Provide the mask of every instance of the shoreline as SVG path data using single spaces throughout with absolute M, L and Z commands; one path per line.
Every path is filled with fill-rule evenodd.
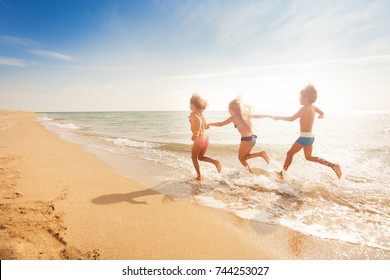
M 331 240 L 326 240 L 302 234 L 282 226 L 257 223 L 239 218 L 225 211 L 198 205 L 191 202 L 189 198 L 179 198 L 159 193 L 146 186 L 121 175 L 108 165 L 87 152 L 79 145 L 62 140 L 53 132 L 48 131 L 35 120 L 37 114 L 33 113 L 10 111 L 0 111 L 0 170 L 1 174 L 0 189 L 0 208 L 3 214 L 0 220 L 0 239 L 4 241 L 0 246 L 0 259 L 101 259 L 105 260 L 124 259 L 197 259 L 201 260 L 222 259 L 390 259 L 390 252 L 369 247 Z

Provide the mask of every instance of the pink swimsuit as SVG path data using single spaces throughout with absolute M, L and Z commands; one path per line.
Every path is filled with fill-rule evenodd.
M 208 138 L 209 137 L 205 135 L 203 136 L 199 136 L 195 138 L 194 142 L 199 145 L 202 149 L 207 148 L 209 142 Z

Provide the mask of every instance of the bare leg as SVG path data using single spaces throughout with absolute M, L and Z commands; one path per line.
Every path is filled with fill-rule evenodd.
M 201 180 L 202 178 L 202 174 L 201 176 L 200 169 L 198 159 L 198 157 L 201 151 L 201 147 L 195 143 L 194 143 L 192 147 L 192 161 L 195 169 L 197 173 L 197 180 Z
M 257 157 L 262 157 L 267 163 L 268 165 L 270 161 L 270 160 L 266 152 L 264 151 L 260 151 L 262 152 L 251 153 L 253 154 L 248 154 L 246 158 L 247 160 L 250 159 Z
M 252 146 L 246 141 L 241 141 L 239 148 L 238 154 L 238 158 L 242 165 L 246 168 L 247 168 L 250 173 L 254 173 L 253 172 L 246 160 L 249 159 L 248 156 L 252 148 Z M 251 158 L 253 158 L 252 156 Z
M 202 177 L 198 160 L 202 161 L 207 162 L 213 163 L 217 169 L 218 173 L 222 172 L 221 171 L 221 167 L 220 162 L 209 157 L 204 156 L 207 150 L 207 146 L 203 148 L 199 145 L 196 143 L 194 143 L 192 149 L 192 159 L 194 167 L 197 173 L 197 179 L 201 181 Z
M 304 151 L 306 160 L 319 163 L 323 165 L 327 166 L 333 169 L 338 177 L 340 179 L 342 175 L 341 169 L 339 165 L 337 164 L 332 163 L 326 160 L 319 157 L 313 157 L 312 154 L 313 145 L 308 146 L 304 147 Z
M 283 169 L 287 171 L 287 170 L 291 164 L 293 159 L 294 155 L 298 152 L 304 147 L 303 145 L 296 142 L 294 142 L 290 149 L 287 153 L 287 154 L 283 167 Z
M 335 164 L 334 168 L 333 168 L 336 173 L 336 175 L 337 175 L 339 179 L 341 179 L 342 173 L 341 168 L 339 164 Z
M 303 147 L 304 146 L 296 142 L 294 142 L 290 149 L 287 153 L 287 155 L 283 166 L 283 170 L 286 171 L 288 171 L 287 170 L 291 164 L 294 156 L 297 152 L 299 152 Z M 281 171 L 277 174 L 282 177 L 283 177 L 283 171 Z
M 214 164 L 217 169 L 218 173 L 222 172 L 221 171 L 221 167 L 220 162 L 209 157 L 205 157 L 204 154 L 205 154 L 207 150 L 207 146 L 201 150 L 199 156 L 198 154 L 198 159 L 201 161 L 212 163 Z

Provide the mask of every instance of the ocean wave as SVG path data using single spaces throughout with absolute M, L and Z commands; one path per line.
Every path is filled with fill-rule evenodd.
M 116 138 L 105 137 L 101 137 L 102 140 L 112 143 L 116 146 L 121 147 L 141 148 L 155 148 L 159 147 L 159 145 L 154 143 L 143 141 L 139 141 L 131 140 L 127 138 L 120 137 Z
M 45 115 L 41 115 L 36 118 L 38 121 L 47 121 L 45 122 L 49 121 L 53 121 L 53 119 Z
M 60 123 L 52 122 L 51 125 L 56 126 L 60 128 L 68 129 L 73 130 L 77 130 L 81 129 L 81 127 L 76 125 L 72 123 Z
M 45 115 L 41 115 L 36 118 L 39 122 L 40 122 L 44 124 L 53 126 L 64 129 L 75 130 L 79 130 L 84 128 L 82 127 L 70 122 L 62 122 L 60 121 L 56 118 L 51 118 Z
M 160 146 L 159 144 L 158 149 L 167 151 L 176 152 L 190 152 L 192 148 L 192 144 L 171 143 L 160 143 Z

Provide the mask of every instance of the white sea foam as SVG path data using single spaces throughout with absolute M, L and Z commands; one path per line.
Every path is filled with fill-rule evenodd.
M 103 137 L 105 138 L 100 138 L 108 142 L 110 142 L 117 146 L 122 147 L 142 148 L 152 148 L 159 147 L 157 146 L 159 145 L 148 142 L 144 141 L 145 142 L 138 141 L 134 141 L 127 138 L 111 138 Z
M 63 128 L 73 130 L 77 130 L 81 128 L 81 127 L 78 126 L 72 123 L 58 123 L 54 122 L 50 124 L 61 128 Z
M 54 118 L 51 118 L 45 115 L 41 115 L 37 117 L 37 120 L 46 126 L 48 125 L 51 126 L 57 127 L 63 129 L 76 130 L 81 129 L 81 127 L 73 123 L 69 122 L 56 121 Z
M 235 214 L 243 219 L 254 220 L 265 223 L 272 224 L 277 224 L 278 220 L 273 216 L 271 214 L 264 210 L 258 209 L 247 209 L 243 210 L 238 210 L 234 211 Z
M 43 122 L 53 121 L 53 119 L 45 115 L 39 115 L 37 118 L 38 121 L 45 121 Z
M 196 196 L 196 200 L 201 204 L 207 206 L 215 208 L 224 209 L 227 207 L 225 203 L 219 200 L 214 199 L 213 197 L 205 196 Z

